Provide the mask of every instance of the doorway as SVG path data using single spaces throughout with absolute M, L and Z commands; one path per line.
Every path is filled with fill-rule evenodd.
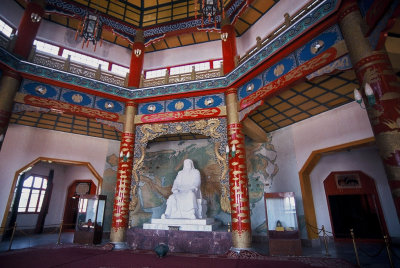
M 371 195 L 361 194 L 363 195 L 333 195 L 329 196 L 329 205 L 331 213 L 332 222 L 335 238 L 351 238 L 349 230 L 353 228 L 355 237 L 362 239 L 381 239 L 383 236 L 383 231 L 379 222 L 379 217 L 375 208 Z
M 360 171 L 348 171 L 344 172 L 333 172 L 324 180 L 324 184 L 328 205 L 333 233 L 335 239 L 351 239 L 350 229 L 353 229 L 355 238 L 360 239 L 372 240 L 383 239 L 383 236 L 388 234 L 387 229 L 376 188 L 374 180 Z

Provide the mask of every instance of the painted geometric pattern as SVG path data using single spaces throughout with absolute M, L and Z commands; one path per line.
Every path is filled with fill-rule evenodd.
M 165 112 L 176 112 L 188 110 L 193 109 L 212 108 L 221 106 L 225 105 L 224 98 L 223 94 L 218 94 L 214 95 L 210 95 L 199 97 L 178 99 L 165 101 L 152 102 L 144 104 L 139 104 L 139 109 L 138 114 L 155 114 Z
M 239 90 L 238 98 L 240 100 L 248 96 L 257 91 L 261 87 L 270 83 L 309 60 L 313 58 L 343 39 L 338 26 L 334 25 L 299 49 L 273 65 L 266 70 L 259 76 L 253 79 L 241 87 Z
M 129 99 L 136 99 L 148 97 L 196 91 L 203 91 L 209 89 L 224 88 L 235 82 L 253 68 L 309 29 L 324 18 L 330 14 L 336 9 L 339 2 L 338 0 L 326 0 L 315 6 L 309 13 L 304 15 L 303 18 L 296 22 L 285 30 L 275 39 L 240 65 L 226 77 L 217 78 L 206 80 L 189 82 L 149 88 L 133 89 L 129 89 L 117 86 L 72 74 L 56 71 L 46 67 L 40 66 L 24 61 L 20 61 L 4 49 L 0 49 L 0 61 L 10 66 L 14 66 L 20 72 L 32 74 L 37 76 L 64 82 L 97 91 L 122 97 Z
M 122 114 L 124 113 L 124 103 L 100 97 L 72 90 L 55 86 L 49 85 L 44 83 L 36 82 L 26 79 L 25 78 L 20 88 L 20 92 L 38 97 L 51 99 L 58 100 L 72 104 L 87 107 L 99 109 L 104 111 Z

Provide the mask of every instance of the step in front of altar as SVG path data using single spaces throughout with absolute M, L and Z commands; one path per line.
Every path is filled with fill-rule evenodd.
M 214 218 L 208 218 L 204 219 L 151 219 L 151 223 L 143 223 L 143 229 L 160 230 L 169 230 L 192 231 L 215 231 L 220 224 L 221 223 L 215 222 Z

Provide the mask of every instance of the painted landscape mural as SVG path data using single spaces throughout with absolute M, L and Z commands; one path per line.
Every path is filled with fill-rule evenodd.
M 230 214 L 221 210 L 221 196 L 222 186 L 220 181 L 221 169 L 215 158 L 214 145 L 209 139 L 201 139 L 197 140 L 189 140 L 149 143 L 146 149 L 146 153 L 143 166 L 140 173 L 140 180 L 138 192 L 139 200 L 139 204 L 130 215 L 130 226 L 141 226 L 152 218 L 160 218 L 166 207 L 166 201 L 171 192 L 172 186 L 178 171 L 182 169 L 184 159 L 192 159 L 196 168 L 200 171 L 202 180 L 201 189 L 203 198 L 207 200 L 207 217 L 212 217 L 221 222 L 226 226 L 230 221 Z M 253 230 L 259 235 L 266 235 L 264 202 L 263 195 L 264 191 L 272 185 L 273 179 L 279 169 L 275 162 L 277 157 L 276 153 L 271 143 L 256 143 L 249 139 L 246 139 L 246 147 L 249 182 L 249 189 L 252 212 L 252 224 Z

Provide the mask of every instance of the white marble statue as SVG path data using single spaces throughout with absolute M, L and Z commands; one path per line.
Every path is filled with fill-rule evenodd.
M 205 217 L 206 201 L 202 199 L 200 187 L 201 183 L 201 179 L 200 172 L 194 168 L 193 161 L 189 159 L 184 160 L 183 169 L 179 171 L 172 188 L 172 193 L 167 200 L 167 207 L 165 213 L 160 217 L 163 219 L 172 219 L 176 218 L 185 219 L 200 219 Z

